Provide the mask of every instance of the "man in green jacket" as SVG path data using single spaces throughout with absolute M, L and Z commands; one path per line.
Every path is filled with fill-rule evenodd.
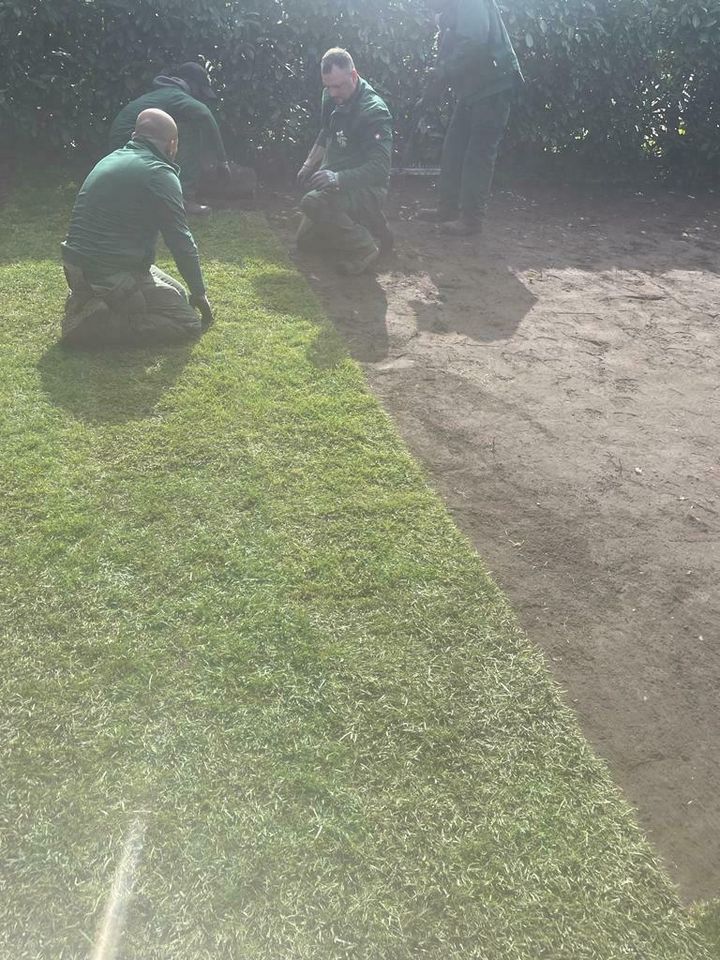
M 519 64 L 495 0 L 436 0 L 440 30 L 437 66 L 433 72 L 428 90 L 420 103 L 429 107 L 451 86 L 456 98 L 456 106 L 444 139 L 436 209 L 420 211 L 419 218 L 440 223 L 442 233 L 466 237 L 480 231 L 490 193 L 498 149 L 506 128 L 514 92 L 523 80 Z
M 76 200 L 62 254 L 66 277 L 70 288 L 63 324 L 63 341 L 76 345 L 128 344 L 162 340 L 177 341 L 198 335 L 214 319 L 207 299 L 197 248 L 187 223 L 178 171 L 173 161 L 178 145 L 177 125 L 168 114 L 152 108 L 138 115 L 132 140 L 100 161 L 86 178 Z M 181 284 L 154 266 L 155 245 L 161 233 L 190 292 L 190 299 Z
M 127 104 L 113 121 L 109 136 L 109 147 L 111 151 L 121 148 L 130 140 L 138 116 L 142 111 L 152 108 L 162 110 L 174 119 L 179 129 L 179 144 L 177 158 L 187 213 L 205 213 L 210 209 L 194 201 L 202 175 L 208 166 L 215 168 L 217 178 L 224 182 L 230 179 L 231 173 L 219 127 L 207 103 L 216 99 L 205 70 L 196 62 L 188 62 L 179 67 L 176 76 L 159 76 L 154 79 L 152 90 Z
M 369 268 L 381 254 L 392 249 L 392 238 L 383 211 L 389 182 L 392 148 L 392 118 L 386 105 L 367 82 L 360 78 L 350 55 L 345 49 L 333 48 L 324 54 L 321 64 L 321 74 L 324 87 L 321 109 L 321 131 L 298 175 L 298 184 L 311 188 L 301 199 L 303 218 L 296 238 L 299 248 L 338 254 L 338 269 L 344 274 L 360 274 Z

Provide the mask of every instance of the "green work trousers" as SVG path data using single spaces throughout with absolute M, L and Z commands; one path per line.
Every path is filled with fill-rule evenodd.
M 374 236 L 380 236 L 387 227 L 382 207 L 385 191 L 367 188 L 345 193 L 341 191 L 329 190 L 321 191 L 313 190 L 305 194 L 300 203 L 303 216 L 296 238 L 299 248 L 307 251 L 333 253 L 345 261 L 360 260 L 378 248 Z
M 509 89 L 470 103 L 461 98 L 457 103 L 444 140 L 438 189 L 438 208 L 451 218 L 459 215 L 469 221 L 483 218 L 490 194 L 497 153 L 507 125 L 513 94 Z
M 66 262 L 64 270 L 71 290 L 66 302 L 61 338 L 68 344 L 81 346 L 128 345 L 164 342 L 179 342 L 200 335 L 202 327 L 199 315 L 190 304 L 184 286 L 153 265 L 148 272 L 119 272 L 108 277 L 89 280 L 80 268 Z
M 205 171 L 214 166 L 217 162 L 215 155 L 208 147 L 197 124 L 181 122 L 178 125 L 178 148 L 175 161 L 180 168 L 179 176 L 184 196 L 189 198 L 194 196 Z

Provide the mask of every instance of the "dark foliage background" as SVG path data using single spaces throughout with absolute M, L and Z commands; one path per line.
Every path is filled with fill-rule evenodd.
M 423 0 L 252 0 L 252 9 L 233 0 L 0 0 L 0 122 L 3 140 L 52 152 L 65 148 L 93 154 L 102 152 L 109 122 L 122 104 L 145 90 L 155 74 L 188 59 L 206 59 L 222 97 L 218 110 L 231 151 L 240 159 L 271 165 L 296 160 L 313 136 L 320 88 L 318 62 L 323 50 L 336 43 L 350 48 L 363 74 L 384 94 L 394 113 L 400 142 L 408 131 L 408 109 L 422 91 L 424 73 L 433 59 L 434 29 Z M 720 0 L 503 0 L 504 14 L 527 77 L 504 149 L 532 162 L 544 156 L 579 158 L 601 170 L 647 166 L 649 170 L 691 177 L 715 174 L 720 153 Z

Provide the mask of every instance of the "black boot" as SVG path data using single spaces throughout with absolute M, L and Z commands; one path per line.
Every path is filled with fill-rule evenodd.
M 377 239 L 381 258 L 389 257 L 393 253 L 395 239 L 393 234 L 387 226 L 386 224 L 384 228 L 379 234 L 376 239 Z

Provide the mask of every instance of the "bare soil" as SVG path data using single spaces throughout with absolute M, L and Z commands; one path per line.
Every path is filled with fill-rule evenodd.
M 416 180 L 395 187 L 390 204 L 391 224 L 397 236 L 397 256 L 375 276 L 341 279 L 327 263 L 298 259 L 377 394 L 455 517 L 508 594 L 530 638 L 540 646 L 591 742 L 611 767 L 687 901 L 720 894 L 720 709 L 720 459 L 718 439 L 720 416 L 720 198 L 661 192 L 654 195 L 530 186 L 497 193 L 483 237 L 450 240 L 410 217 L 431 198 L 426 184 Z M 276 198 L 268 216 L 291 245 L 294 197 Z

